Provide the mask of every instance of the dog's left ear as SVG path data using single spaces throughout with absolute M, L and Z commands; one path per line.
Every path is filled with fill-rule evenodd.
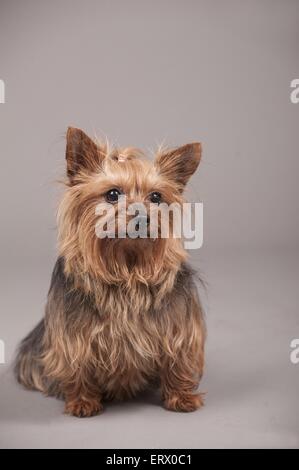
M 89 172 L 98 171 L 105 156 L 101 150 L 92 139 L 85 134 L 81 129 L 69 127 L 66 136 L 66 150 L 67 170 L 67 174 L 71 183 L 75 183 L 75 178 L 79 172 Z
M 196 170 L 201 159 L 202 148 L 200 143 L 191 143 L 172 150 L 168 150 L 158 153 L 156 158 L 155 165 L 158 169 L 159 173 L 168 179 L 172 180 L 181 186 L 182 190 L 189 179 Z

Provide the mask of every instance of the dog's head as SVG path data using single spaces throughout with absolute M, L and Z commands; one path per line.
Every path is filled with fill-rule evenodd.
M 172 212 L 166 220 L 169 227 L 169 236 L 161 235 L 161 224 L 166 222 L 163 218 L 163 210 L 171 205 L 181 205 L 183 201 L 183 192 L 187 182 L 198 166 L 201 156 L 201 144 L 193 143 L 172 150 L 159 150 L 153 162 L 145 158 L 142 152 L 134 148 L 114 148 L 92 141 L 81 129 L 69 128 L 67 132 L 67 142 L 66 151 L 68 186 L 59 209 L 58 217 L 60 254 L 64 257 L 69 270 L 100 277 L 108 282 L 128 281 L 134 278 L 146 283 L 158 281 L 163 269 L 176 269 L 185 256 L 181 241 L 173 237 L 174 221 Z

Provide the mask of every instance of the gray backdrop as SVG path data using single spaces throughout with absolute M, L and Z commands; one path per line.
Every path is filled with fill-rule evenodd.
M 295 0 L 167 0 L 155 1 L 0 0 L 0 78 L 6 83 L 6 103 L 0 105 L 1 207 L 1 300 L 0 337 L 6 345 L 6 365 L 0 365 L 0 447 L 294 447 L 299 445 L 298 402 L 299 366 L 290 363 L 290 341 L 299 336 L 298 305 L 298 245 L 299 235 L 298 200 L 298 106 L 290 102 L 290 81 L 299 77 L 299 2 Z M 209 336 L 207 346 L 207 366 L 202 388 L 207 391 L 206 408 L 190 415 L 178 415 L 162 410 L 155 399 L 146 396 L 126 404 L 110 406 L 102 416 L 86 421 L 63 417 L 61 403 L 21 389 L 14 384 L 9 367 L 17 342 L 41 318 L 51 271 L 56 254 L 55 210 L 61 189 L 55 182 L 64 174 L 64 134 L 68 125 L 81 127 L 91 135 L 96 133 L 122 145 L 132 144 L 147 150 L 164 141 L 171 146 L 198 140 L 203 143 L 203 160 L 189 187 L 189 199 L 204 202 L 204 248 L 190 254 L 194 266 L 200 269 L 208 282 L 208 294 L 205 298 Z

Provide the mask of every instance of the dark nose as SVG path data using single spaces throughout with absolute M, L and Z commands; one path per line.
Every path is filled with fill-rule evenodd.
M 136 220 L 136 229 L 138 230 L 143 227 L 145 227 L 144 228 L 148 226 L 150 222 L 150 220 L 149 216 L 145 215 L 141 215 L 137 216 L 135 220 Z

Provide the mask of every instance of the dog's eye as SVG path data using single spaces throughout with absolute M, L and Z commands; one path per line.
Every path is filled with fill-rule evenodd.
M 161 202 L 162 196 L 159 192 L 152 192 L 150 195 L 150 200 L 152 203 L 159 204 Z
M 118 189 L 114 188 L 112 189 L 110 189 L 106 194 L 106 200 L 111 203 L 113 203 L 117 202 L 121 193 Z

